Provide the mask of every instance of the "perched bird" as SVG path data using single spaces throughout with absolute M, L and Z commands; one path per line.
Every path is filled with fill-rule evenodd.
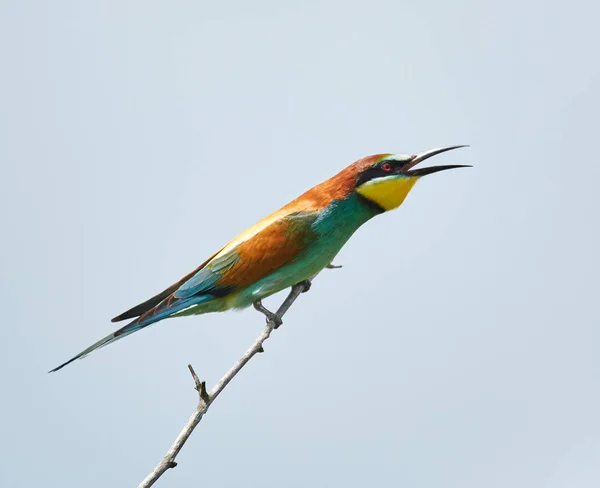
M 426 151 L 417 155 L 385 154 L 371 155 L 355 162 L 331 178 L 312 188 L 294 200 L 240 234 L 193 271 L 162 292 L 112 319 L 113 323 L 132 318 L 128 324 L 95 343 L 68 361 L 49 372 L 54 372 L 97 349 L 166 318 L 209 313 L 248 307 L 253 304 L 260 306 L 260 300 L 286 288 L 312 278 L 329 265 L 346 242 L 359 227 L 374 216 L 399 207 L 416 182 L 423 176 L 444 170 L 463 167 L 467 165 L 450 165 L 411 169 L 417 164 L 437 154 L 466 146 L 453 146 Z

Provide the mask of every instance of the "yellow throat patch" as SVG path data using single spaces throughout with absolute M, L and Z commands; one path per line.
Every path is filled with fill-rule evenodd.
M 368 181 L 358 187 L 356 190 L 359 194 L 376 204 L 386 211 L 394 209 L 400 206 L 418 179 L 418 177 L 386 177 L 378 178 Z

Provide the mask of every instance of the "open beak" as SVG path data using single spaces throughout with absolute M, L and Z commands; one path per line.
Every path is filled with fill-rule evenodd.
M 464 167 L 471 167 L 471 165 L 449 165 L 428 167 L 411 170 L 417 164 L 431 157 L 444 152 L 465 147 L 470 147 L 467 145 L 458 145 L 449 147 L 433 149 L 411 157 L 407 163 L 402 167 L 401 172 L 408 176 L 419 177 L 445 170 Z

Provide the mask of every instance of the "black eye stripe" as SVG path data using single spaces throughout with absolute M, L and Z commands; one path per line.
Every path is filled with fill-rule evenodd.
M 358 175 L 356 186 L 359 186 L 364 183 L 373 179 L 380 177 L 388 176 L 391 174 L 397 173 L 399 169 L 403 163 L 399 161 L 391 160 L 383 160 L 376 165 L 367 169 Z

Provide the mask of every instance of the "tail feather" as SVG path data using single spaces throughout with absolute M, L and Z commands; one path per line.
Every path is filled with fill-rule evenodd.
M 90 353 L 139 330 L 150 324 L 144 325 L 140 325 L 137 319 L 131 323 L 101 339 L 61 365 L 47 372 L 49 373 L 56 372 L 74 361 L 78 359 L 82 359 Z
M 74 361 L 82 358 L 99 348 L 103 347 L 128 335 L 166 318 L 191 306 L 206 302 L 214 298 L 210 295 L 205 295 L 182 299 L 178 299 L 172 296 L 164 300 L 158 305 L 140 316 L 128 324 L 98 341 L 66 362 L 55 368 L 49 371 L 49 373 L 57 371 Z
M 182 285 L 202 269 L 218 254 L 219 250 L 197 268 L 185 276 L 183 278 L 160 293 L 142 303 L 135 306 L 112 319 L 111 322 L 116 322 L 140 316 L 150 311 L 175 292 Z

